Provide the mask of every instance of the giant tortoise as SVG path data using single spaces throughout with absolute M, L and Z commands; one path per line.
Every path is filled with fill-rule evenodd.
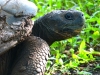
M 50 54 L 50 49 L 49 47 L 53 42 L 62 40 L 75 36 L 80 33 L 84 24 L 84 17 L 82 13 L 82 12 L 75 10 L 55 10 L 51 12 L 46 14 L 35 21 L 33 28 L 29 26 L 32 25 L 33 25 L 33 24 L 32 20 L 30 20 L 32 17 L 36 15 L 37 9 L 35 5 L 27 0 L 0 0 L 1 11 L 0 12 L 0 24 L 2 24 L 2 29 L 0 28 L 1 30 L 9 30 L 9 34 L 12 28 L 15 36 L 9 37 L 9 40 L 4 41 L 0 40 L 0 45 L 3 43 L 8 42 L 13 40 L 14 41 L 16 40 L 17 42 L 13 43 L 15 44 L 12 44 L 13 42 L 7 43 L 7 49 L 6 47 L 5 49 L 6 45 L 0 46 L 0 75 L 44 75 L 46 63 Z M 28 27 L 32 28 L 28 33 L 27 29 L 25 30 L 26 27 Z M 6 40 L 7 38 L 8 40 L 8 34 L 5 35 L 3 34 L 5 39 L 6 36 L 7 36 Z M 23 35 L 18 31 L 23 31 Z M 22 30 L 20 27 L 21 24 Z M 17 33 L 15 32 L 19 32 L 19 34 Z M 19 37 L 21 38 L 19 41 Z M 26 32 L 27 34 L 27 35 L 25 34 Z M 3 31 L 1 32 L 4 33 Z M 3 5 L 2 3 L 3 1 Z M 20 37 L 19 35 L 20 33 Z M 10 45 L 11 44 L 13 45 Z

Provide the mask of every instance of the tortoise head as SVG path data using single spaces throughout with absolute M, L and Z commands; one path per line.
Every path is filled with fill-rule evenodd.
M 58 41 L 62 40 L 75 36 L 81 32 L 79 31 L 81 31 L 84 24 L 84 17 L 82 12 L 75 10 L 56 10 L 54 11 L 49 13 L 40 18 L 36 21 L 35 20 L 35 24 L 33 28 L 33 34 L 40 37 L 46 41 L 47 41 L 48 44 L 50 44 L 54 42 L 54 41 Z M 38 31 L 35 31 L 36 30 Z

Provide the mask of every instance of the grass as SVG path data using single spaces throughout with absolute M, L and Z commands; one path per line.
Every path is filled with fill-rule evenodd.
M 99 65 L 100 57 L 100 0 L 29 0 L 32 1 L 36 4 L 38 8 L 38 11 L 37 15 L 35 19 L 36 19 L 45 14 L 53 10 L 60 9 L 68 10 L 69 9 L 75 9 L 79 10 L 83 12 L 86 20 L 85 23 L 85 25 L 83 29 L 80 34 L 80 35 L 77 36 L 69 39 L 58 42 L 55 42 L 51 47 L 51 56 L 49 60 L 48 61 L 47 68 L 46 66 L 46 71 L 45 75 L 59 75 L 76 74 L 80 74 L 91 75 L 93 70 L 100 69 L 100 63 Z M 92 70 L 90 65 L 90 64 L 92 64 Z

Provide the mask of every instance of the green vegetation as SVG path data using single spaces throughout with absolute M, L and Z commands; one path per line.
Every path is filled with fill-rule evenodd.
M 38 18 L 43 15 L 53 10 L 60 9 L 68 10 L 69 9 L 75 9 L 79 10 L 83 12 L 86 20 L 85 23 L 85 25 L 83 29 L 79 35 L 75 37 L 65 40 L 59 42 L 55 42 L 51 47 L 51 56 L 48 61 L 47 68 L 46 66 L 46 71 L 45 75 L 62 75 L 73 74 L 77 74 L 92 75 L 92 72 L 98 71 L 100 73 L 99 71 L 100 67 L 100 0 L 30 0 L 32 1 L 36 4 L 38 8 L 38 12 L 36 18 L 34 19 Z

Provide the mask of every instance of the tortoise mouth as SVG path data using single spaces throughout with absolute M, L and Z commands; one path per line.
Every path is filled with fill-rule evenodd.
M 81 32 L 82 28 L 76 29 L 75 30 L 66 28 L 67 29 L 62 30 L 62 33 L 61 31 L 58 33 L 57 34 L 64 39 L 70 38 L 74 36 L 75 36 Z
M 75 30 L 74 29 L 74 33 L 78 33 L 77 34 L 81 32 L 82 28 L 79 29 Z
M 79 33 L 82 29 L 83 27 L 79 28 L 73 28 L 75 29 L 69 28 L 65 28 L 59 31 L 59 33 L 65 34 L 68 33 L 70 34 L 75 33 Z

